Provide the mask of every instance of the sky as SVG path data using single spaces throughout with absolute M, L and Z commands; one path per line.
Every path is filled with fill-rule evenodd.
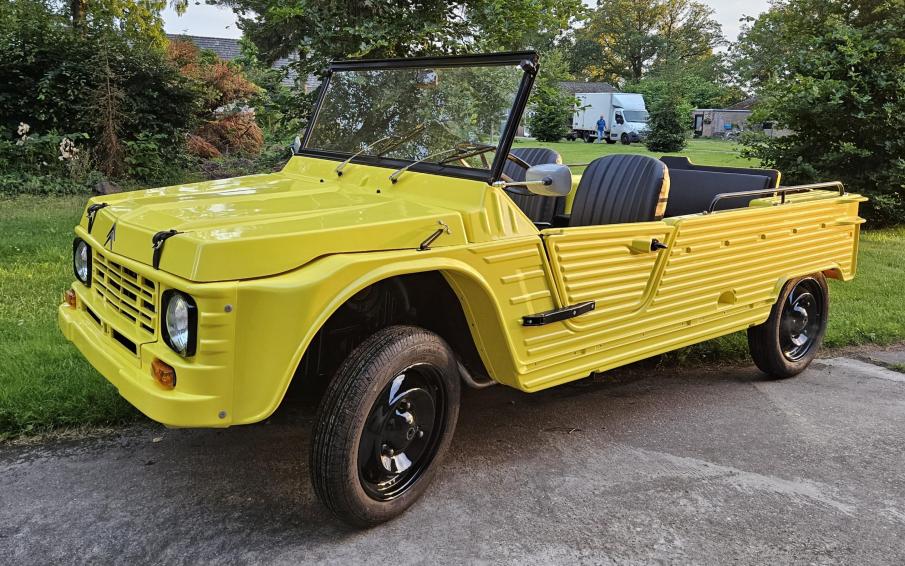
M 241 32 L 236 25 L 235 17 L 231 9 L 199 3 L 191 3 L 186 13 L 180 17 L 171 8 L 167 8 L 163 14 L 166 33 L 183 34 L 216 37 L 237 38 L 241 36 Z M 716 19 L 722 26 L 724 35 L 733 42 L 736 38 L 740 30 L 739 19 L 744 15 L 756 16 L 767 9 L 769 0 L 700 0 L 714 9 Z M 584 0 L 587 5 L 596 5 L 596 0 Z

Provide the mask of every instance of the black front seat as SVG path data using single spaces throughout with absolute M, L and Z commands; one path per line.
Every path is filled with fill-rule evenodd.
M 535 223 L 550 223 L 555 215 L 561 213 L 563 209 L 562 197 L 553 197 L 518 194 L 511 192 L 506 192 L 510 197 L 523 212 Z M 519 148 L 511 150 L 512 154 L 530 165 L 535 165 L 555 163 L 562 163 L 561 157 L 556 151 L 545 148 Z M 524 181 L 526 170 L 512 161 L 507 159 L 503 169 L 503 174 L 509 177 L 514 181 Z
M 651 157 L 639 155 L 620 154 L 602 157 L 591 162 L 583 173 L 575 195 L 569 226 L 585 226 L 652 221 L 661 219 L 665 211 L 669 189 L 668 168 L 660 161 Z

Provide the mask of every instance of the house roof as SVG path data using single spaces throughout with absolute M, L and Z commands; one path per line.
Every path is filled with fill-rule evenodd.
M 725 109 L 732 110 L 751 110 L 757 101 L 757 96 L 751 96 L 735 104 L 729 106 Z
M 173 40 L 189 40 L 202 50 L 208 50 L 213 52 L 219 57 L 224 60 L 229 61 L 233 60 L 241 56 L 241 49 L 239 40 L 230 38 L 223 38 L 177 34 L 167 34 L 168 39 Z M 287 86 L 294 86 L 296 77 L 298 76 L 295 70 L 290 68 L 281 82 Z M 271 65 L 273 69 L 282 69 L 296 59 L 293 55 L 289 57 L 279 59 Z M 306 85 L 312 81 L 312 77 L 309 77 Z M 314 83 L 316 88 L 316 78 Z
M 561 81 L 559 84 L 561 89 L 573 94 L 578 93 L 606 93 L 617 92 L 617 89 L 611 84 L 604 82 L 593 82 L 571 81 Z

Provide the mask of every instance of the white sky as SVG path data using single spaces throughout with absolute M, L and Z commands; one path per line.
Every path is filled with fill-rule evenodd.
M 166 33 L 183 34 L 204 36 L 236 38 L 241 37 L 241 32 L 236 25 L 235 16 L 230 9 L 205 4 L 200 0 L 196 0 L 197 4 L 191 3 L 186 13 L 180 18 L 170 7 L 163 12 Z M 756 16 L 767 9 L 770 0 L 701 0 L 715 9 L 715 17 L 722 26 L 724 34 L 731 41 L 735 40 L 740 29 L 739 20 L 744 15 Z M 584 0 L 585 4 L 596 5 L 596 0 Z

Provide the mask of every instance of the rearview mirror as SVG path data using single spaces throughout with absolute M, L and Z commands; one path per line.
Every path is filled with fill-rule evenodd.
M 292 154 L 295 155 L 301 148 L 302 142 L 301 144 L 301 139 L 297 136 L 296 136 L 293 141 L 289 148 Z
M 568 166 L 560 164 L 541 164 L 530 167 L 526 172 L 525 182 L 521 184 L 526 187 L 532 193 L 543 196 L 551 196 L 558 197 L 567 195 L 571 192 L 572 184 L 572 175 Z

